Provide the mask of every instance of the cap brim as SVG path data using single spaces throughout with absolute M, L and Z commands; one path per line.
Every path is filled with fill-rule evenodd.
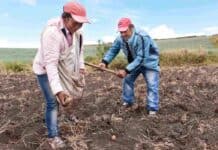
M 127 31 L 128 27 L 122 27 L 117 29 L 119 30 L 117 31 L 122 32 Z
M 82 23 L 90 23 L 90 21 L 85 17 L 83 17 L 71 14 L 72 18 L 77 22 Z

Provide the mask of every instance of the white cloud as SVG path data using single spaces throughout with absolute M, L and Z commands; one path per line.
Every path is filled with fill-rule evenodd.
M 208 27 L 203 29 L 204 33 L 207 35 L 217 34 L 218 32 L 218 26 L 211 26 L 213 27 Z
M 104 36 L 98 39 L 102 40 L 100 41 L 106 43 L 111 43 L 115 40 L 116 36 Z M 85 45 L 98 44 L 98 40 L 91 40 L 87 39 L 87 41 L 85 38 L 84 43 Z
M 156 27 L 149 29 L 150 28 L 146 28 L 147 32 L 152 36 L 150 37 L 158 39 L 171 38 L 177 37 L 180 35 L 176 34 L 176 33 L 173 28 L 168 27 L 167 25 L 163 24 L 164 25 L 160 25 Z
M 149 27 L 145 26 L 141 28 L 143 29 L 141 30 L 143 30 L 147 32 L 149 32 Z
M 20 0 L 20 2 L 25 4 L 33 6 L 36 5 L 37 0 Z
M 113 36 L 104 36 L 103 35 L 102 40 L 104 43 L 109 43 L 114 41 L 115 39 L 115 37 Z
M 152 38 L 159 39 L 163 39 L 172 38 L 188 36 L 196 36 L 209 35 L 218 33 L 218 27 L 209 27 L 205 28 L 198 32 L 196 32 L 184 33 L 180 34 L 173 29 L 174 28 L 167 26 L 169 25 L 163 24 L 152 28 L 147 26 L 142 27 L 142 29 L 148 33 Z M 116 37 L 116 35 L 112 36 L 110 35 L 108 36 L 104 36 L 100 39 L 105 43 L 113 42 Z M 84 40 L 85 44 L 95 44 L 98 42 L 96 41 L 89 41 Z
M 160 25 L 155 27 L 146 27 L 148 26 L 143 27 L 143 31 L 144 29 L 152 38 L 159 39 L 173 38 L 177 37 L 190 36 L 196 35 L 197 36 L 206 35 L 217 34 L 218 32 L 218 26 L 213 26 L 204 28 L 198 32 L 196 32 L 184 33 L 180 34 L 177 32 L 171 27 L 165 24 Z M 8 38 L 4 37 L 0 38 L 0 47 L 23 48 L 37 48 L 39 45 L 39 41 L 20 41 L 12 40 Z M 105 43 L 113 42 L 116 37 L 116 34 L 112 35 L 106 35 L 102 37 L 98 37 Z M 84 42 L 84 44 L 97 44 L 98 40 L 94 41 L 93 39 L 85 39 Z M 117 34 L 119 34 L 118 32 Z
M 5 47 L 5 45 L 8 45 L 8 40 L 6 39 L 0 39 L 0 45 L 1 47 Z
M 165 24 L 162 25 L 160 25 L 152 28 L 146 27 L 141 28 L 146 31 L 152 38 L 159 39 L 163 39 L 179 37 L 188 36 L 195 36 L 208 35 L 217 34 L 218 32 L 218 26 L 216 26 L 208 27 L 204 28 L 198 32 L 183 33 L 181 34 L 177 33 L 174 29 Z
M 93 41 L 89 40 L 90 41 L 85 40 L 84 43 L 85 45 L 89 45 L 98 44 L 98 42 L 97 41 Z
M 0 38 L 0 47 L 3 48 L 7 48 L 5 47 L 10 48 L 35 48 L 39 47 L 39 43 L 34 41 L 30 42 L 24 42 L 12 41 L 4 38 Z

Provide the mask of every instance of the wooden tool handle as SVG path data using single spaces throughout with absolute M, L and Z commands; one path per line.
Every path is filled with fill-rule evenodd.
M 96 65 L 86 62 L 85 61 L 85 65 L 87 65 L 98 69 L 101 70 L 111 73 L 115 75 L 116 75 L 116 72 L 112 70 L 106 68 L 102 68 Z

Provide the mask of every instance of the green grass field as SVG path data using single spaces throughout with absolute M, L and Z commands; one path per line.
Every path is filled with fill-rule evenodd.
M 218 51 L 218 47 L 217 49 L 212 43 L 210 39 L 210 37 L 204 36 L 199 36 L 195 37 L 192 37 L 178 38 L 162 40 L 157 40 L 157 43 L 161 51 L 166 51 L 183 50 L 202 50 L 209 52 L 212 51 Z
M 3 62 L 22 61 L 20 62 L 31 62 L 35 55 L 36 51 L 36 49 L 30 48 L 25 49 L 27 48 L 0 48 L 0 61 Z
M 218 48 L 215 47 L 211 42 L 207 36 L 201 36 L 197 37 L 193 37 L 177 38 L 173 39 L 157 40 L 156 41 L 158 45 L 161 52 L 170 51 L 188 50 L 189 51 L 197 51 L 202 50 L 210 53 L 217 54 L 218 54 Z M 3 62 L 11 62 L 15 61 L 26 62 L 32 62 L 33 59 L 35 55 L 37 49 L 32 48 L 27 49 L 23 48 L 0 48 L 0 61 Z M 97 45 L 85 45 L 85 57 L 88 56 L 95 56 L 96 52 Z

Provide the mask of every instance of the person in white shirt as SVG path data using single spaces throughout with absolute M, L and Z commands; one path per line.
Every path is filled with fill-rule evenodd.
M 72 93 L 78 93 L 78 91 L 71 90 L 75 87 L 68 87 L 68 85 L 71 85 L 70 80 L 78 80 L 83 79 L 84 69 L 83 51 L 82 44 L 82 33 L 78 30 L 82 27 L 83 23 L 89 23 L 87 17 L 85 8 L 79 2 L 74 1 L 72 2 L 68 2 L 64 5 L 63 10 L 62 17 L 50 20 L 49 20 L 47 25 L 43 31 L 41 36 L 40 47 L 38 50 L 33 62 L 33 70 L 36 75 L 41 89 L 45 99 L 46 105 L 46 112 L 45 116 L 46 124 L 48 131 L 48 139 L 50 144 L 53 149 L 64 147 L 64 143 L 59 136 L 59 130 L 57 120 L 58 109 L 59 103 L 64 104 L 67 98 L 71 97 Z M 65 74 L 69 78 L 64 79 Z M 81 90 L 84 85 L 79 88 L 81 94 Z M 73 86 L 78 87 L 77 83 Z

